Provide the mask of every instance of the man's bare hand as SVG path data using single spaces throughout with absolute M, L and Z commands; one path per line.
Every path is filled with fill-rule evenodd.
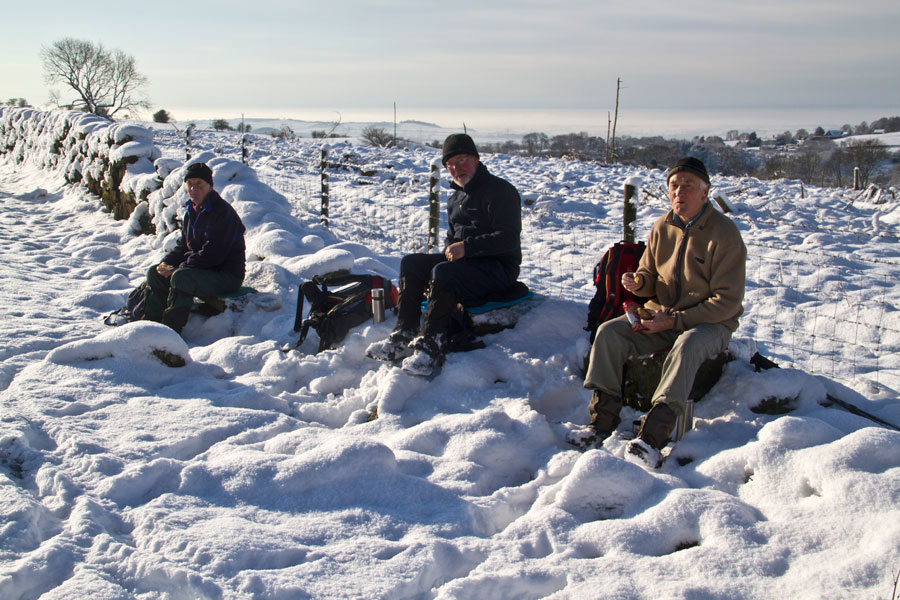
M 156 268 L 157 273 L 162 276 L 168 278 L 171 276 L 175 269 L 175 268 L 169 265 L 164 263 L 160 263 Z
M 451 243 L 445 250 L 444 254 L 448 261 L 453 261 L 462 259 L 465 255 L 464 242 L 459 242 Z
M 627 291 L 633 293 L 641 287 L 642 283 L 642 276 L 632 272 L 625 272 L 621 278 L 621 284 Z
M 641 319 L 641 325 L 646 333 L 656 333 L 672 329 L 675 325 L 675 317 L 664 312 L 660 311 L 647 310 L 653 314 L 653 319 Z

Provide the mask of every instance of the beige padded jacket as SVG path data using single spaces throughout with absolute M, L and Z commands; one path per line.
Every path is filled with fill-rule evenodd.
M 642 277 L 642 285 L 635 295 L 651 298 L 645 305 L 652 310 L 663 310 L 675 316 L 675 330 L 682 331 L 701 323 L 721 323 L 734 332 L 738 326 L 738 320 L 743 311 L 742 303 L 745 287 L 746 249 L 737 226 L 732 220 L 718 211 L 708 200 L 703 213 L 688 229 L 676 223 L 671 210 L 654 224 L 637 271 Z

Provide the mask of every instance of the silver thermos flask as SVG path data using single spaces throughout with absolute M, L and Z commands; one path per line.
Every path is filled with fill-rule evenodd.
M 380 287 L 371 289 L 372 309 L 373 319 L 374 323 L 379 323 L 385 320 L 384 289 Z

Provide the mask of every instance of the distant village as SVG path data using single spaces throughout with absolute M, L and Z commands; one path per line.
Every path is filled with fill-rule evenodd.
M 793 132 L 787 131 L 767 139 L 760 138 L 755 132 L 728 131 L 724 139 L 719 136 L 701 136 L 688 140 L 666 139 L 660 136 L 646 137 L 624 136 L 607 140 L 581 132 L 548 137 L 542 133 L 531 133 L 524 136 L 521 142 L 510 141 L 487 145 L 489 151 L 537 156 L 569 157 L 664 169 L 686 154 L 702 159 L 714 173 L 732 176 L 753 176 L 765 179 L 785 178 L 799 180 L 808 185 L 837 187 L 900 186 L 900 154 L 896 145 L 880 141 L 876 136 L 900 131 L 900 117 L 885 117 L 873 122 L 827 130 L 820 126 L 811 133 L 804 129 Z

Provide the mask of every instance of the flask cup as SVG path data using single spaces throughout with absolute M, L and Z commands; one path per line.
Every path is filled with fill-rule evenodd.
M 374 323 L 379 323 L 385 320 L 384 289 L 380 287 L 371 289 L 372 309 L 373 319 Z

